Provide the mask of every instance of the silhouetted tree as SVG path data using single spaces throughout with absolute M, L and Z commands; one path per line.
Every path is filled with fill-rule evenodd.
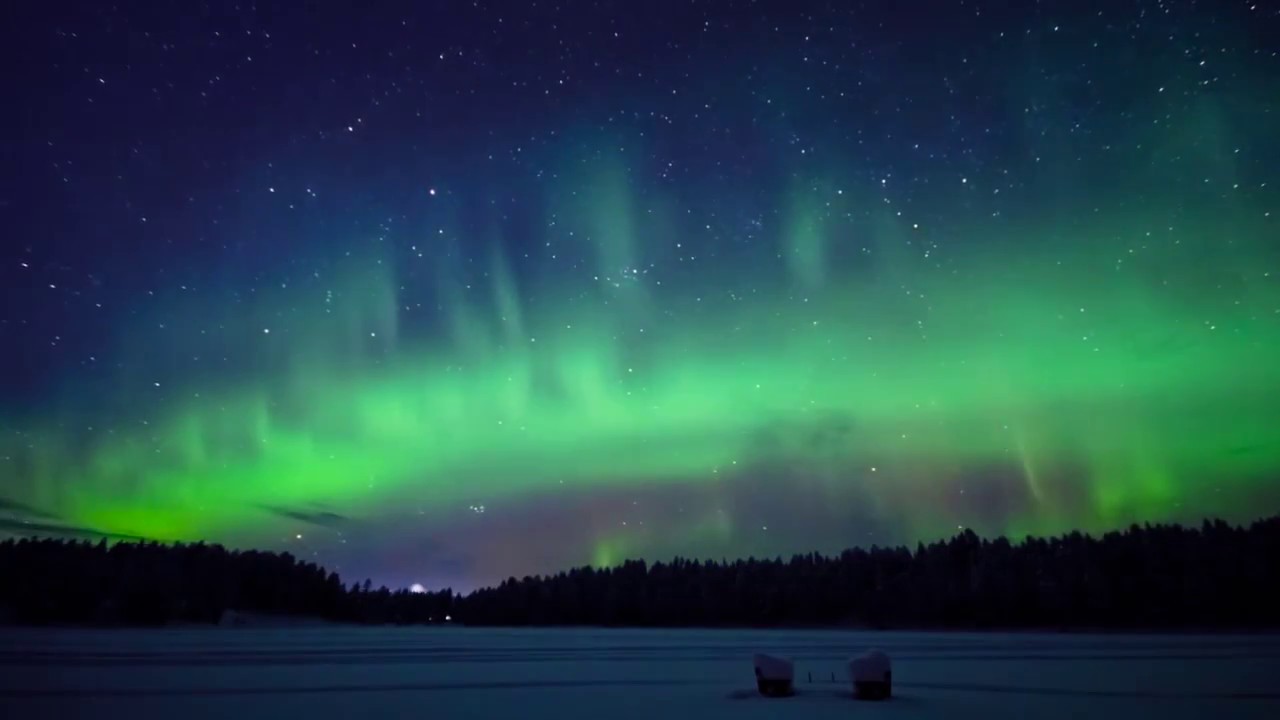
M 456 600 L 457 618 L 474 625 L 587 624 L 658 626 L 821 626 L 993 628 L 1000 627 L 1123 628 L 1280 626 L 1280 518 L 1271 518 L 1243 528 L 1206 520 L 1200 529 L 1171 525 L 1138 525 L 1097 538 L 1077 532 L 1050 539 L 1031 537 L 1016 545 L 1005 538 L 986 541 L 967 529 L 949 540 L 918 545 L 914 552 L 902 547 L 847 550 L 834 558 L 811 554 L 782 558 L 699 562 L 675 558 L 669 563 L 630 561 L 614 568 L 579 568 L 550 576 L 515 578 Z
M 25 539 L 0 542 L 0 617 L 25 624 L 74 623 L 144 625 L 217 622 L 225 610 L 309 616 L 358 623 L 434 623 L 448 618 L 476 625 L 779 626 L 948 627 L 1175 628 L 1280 626 L 1280 520 L 1278 516 L 1242 528 L 1207 519 L 1198 529 L 1172 525 L 1137 525 L 1096 538 L 1076 532 L 1054 538 L 984 540 L 970 531 L 917 548 L 855 548 L 830 558 L 814 553 L 789 558 L 701 561 L 676 558 L 667 563 L 631 560 L 612 568 L 582 567 L 552 575 L 511 579 L 461 598 L 448 589 L 424 593 L 372 588 L 371 580 L 345 587 L 339 575 L 285 553 L 228 550 L 219 545 Z
M 216 623 L 227 609 L 253 613 L 308 616 L 351 622 L 439 622 L 452 611 L 454 599 L 450 589 L 425 594 L 346 591 L 339 576 L 311 563 L 302 563 L 287 553 L 228 550 L 219 545 L 85 542 L 50 539 L 23 539 L 0 542 L 0 616 L 25 624 L 100 624 L 155 625 L 179 622 Z

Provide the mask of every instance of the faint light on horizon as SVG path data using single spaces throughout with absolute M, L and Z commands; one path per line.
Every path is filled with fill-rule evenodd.
M 420 594 L 426 592 L 426 588 L 420 583 L 413 583 L 409 588 L 410 593 Z

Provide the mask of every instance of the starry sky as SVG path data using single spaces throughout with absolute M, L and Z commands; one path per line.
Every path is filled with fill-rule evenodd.
M 3 9 L 5 159 L 0 177 L 0 533 L 209 541 L 279 550 L 382 584 L 469 588 L 508 577 L 639 558 L 759 556 L 936 539 L 965 528 L 1019 536 L 1217 515 L 1237 522 L 1280 511 L 1280 4 L 1259 0 L 1090 0 L 1022 2 L 502 2 L 11 3 Z

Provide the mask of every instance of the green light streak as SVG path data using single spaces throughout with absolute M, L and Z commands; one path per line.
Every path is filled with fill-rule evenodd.
M 1162 227 L 1158 210 L 1078 229 L 1068 243 L 1035 243 L 1036 228 L 1013 231 L 998 225 L 951 229 L 986 238 L 985 252 L 924 251 L 933 231 L 887 213 L 854 213 L 853 195 L 822 184 L 799 185 L 780 222 L 778 267 L 749 269 L 761 291 L 744 296 L 734 268 L 703 261 L 698 282 L 658 288 L 671 259 L 647 269 L 646 258 L 670 252 L 670 213 L 642 213 L 625 168 L 612 159 L 552 216 L 565 226 L 555 236 L 592 258 L 586 266 L 520 279 L 497 239 L 490 243 L 483 282 L 465 283 L 442 268 L 436 286 L 445 338 L 407 336 L 398 290 L 403 283 L 389 261 L 338 270 L 339 297 L 298 310 L 269 337 L 260 328 L 286 306 L 272 302 L 247 317 L 223 317 L 234 343 L 274 342 L 289 330 L 286 347 L 271 350 L 260 375 L 146 402 L 148 421 L 74 434 L 60 417 L 38 424 L 2 449 L 16 459 L 32 500 L 83 526 L 166 539 L 230 537 L 265 524 L 262 508 L 325 501 L 373 517 L 412 503 L 439 511 L 482 497 L 524 498 L 564 485 L 572 489 L 732 480 L 762 463 L 787 466 L 795 474 L 828 478 L 833 499 L 856 491 L 925 536 L 954 527 L 953 513 L 936 502 L 918 506 L 902 488 L 947 481 L 983 467 L 1012 466 L 1022 475 L 1033 502 L 999 529 L 1026 532 L 1158 518 L 1225 488 L 1229 512 L 1252 513 L 1251 490 L 1280 466 L 1274 399 L 1280 389 L 1280 296 L 1264 229 L 1241 222 L 1226 230 L 1208 216 L 1172 235 L 1117 248 L 1113 237 L 1144 237 L 1139 226 Z M 604 566 L 652 545 L 622 537 L 602 539 L 592 558 Z M 811 435 L 837 421 L 853 430 L 816 447 Z M 849 241 L 867 248 L 838 263 L 830 247 Z M 1208 251 L 1225 232 L 1235 233 L 1231 253 Z M 693 525 L 691 543 L 712 531 Z M 1080 490 L 1083 507 L 1064 502 Z

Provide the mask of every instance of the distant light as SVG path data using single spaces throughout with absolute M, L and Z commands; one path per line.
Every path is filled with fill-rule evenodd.
M 446 622 L 450 622 L 451 620 L 451 615 L 447 615 L 443 618 Z
M 431 188 L 429 189 L 428 190 L 428 194 L 432 196 L 436 196 L 436 190 L 435 188 Z
M 422 584 L 418 583 L 413 583 L 408 590 L 412 593 L 419 594 L 426 592 L 426 589 Z
M 264 334 L 268 334 L 270 333 L 270 329 L 268 328 L 263 328 L 263 332 Z
M 302 534 L 296 534 L 296 539 L 300 540 L 303 538 Z

